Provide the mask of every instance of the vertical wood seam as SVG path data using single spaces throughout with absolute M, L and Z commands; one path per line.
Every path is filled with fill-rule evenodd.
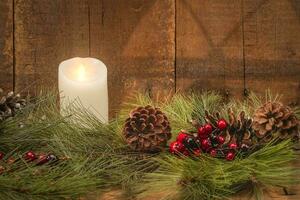
M 12 47 L 13 53 L 12 57 L 13 56 L 12 60 L 13 70 L 13 84 L 12 82 L 13 87 L 12 88 L 14 92 L 16 88 L 16 76 L 15 78 L 16 74 L 16 56 L 15 39 L 15 0 L 13 0 L 12 3 L 12 33 L 13 31 L 12 36 Z
M 241 0 L 241 14 L 242 36 L 242 51 L 243 67 L 243 93 L 244 97 L 247 96 L 246 81 L 246 66 L 245 49 L 245 38 L 244 23 L 245 25 L 244 20 L 244 0 Z
M 175 11 L 174 22 L 175 23 L 174 26 L 174 82 L 175 86 L 174 89 L 176 94 L 177 90 L 177 0 L 174 0 L 174 7 Z
M 89 0 L 87 1 L 88 11 L 88 54 L 90 58 L 91 56 L 91 17 L 90 6 L 90 2 Z
M 278 18 L 277 9 L 275 9 L 274 11 L 275 15 L 274 13 L 275 17 L 274 24 L 274 31 L 275 37 L 274 35 L 275 39 L 274 37 L 275 49 L 275 60 L 277 61 L 278 59 L 278 48 L 277 44 L 278 46 L 277 39 L 277 26 Z M 278 63 L 279 62 L 275 62 L 275 66 L 274 66 L 277 70 L 278 64 Z M 277 8 L 277 7 L 278 6 L 274 7 Z
M 102 0 L 101 1 L 101 25 L 104 26 L 104 18 L 105 12 L 104 14 L 105 10 L 104 5 L 104 1 Z

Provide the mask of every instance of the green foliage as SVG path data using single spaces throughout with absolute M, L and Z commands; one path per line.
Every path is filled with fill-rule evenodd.
M 163 197 L 169 199 L 210 199 L 223 198 L 249 187 L 258 195 L 262 186 L 283 186 L 298 183 L 297 175 L 299 171 L 289 164 L 296 158 L 291 143 L 287 141 L 279 143 L 273 142 L 253 153 L 245 159 L 240 158 L 230 162 L 203 156 L 196 158 L 179 158 L 164 152 L 160 154 L 151 154 L 132 152 L 127 146 L 122 136 L 123 123 L 131 109 L 137 106 L 152 105 L 160 108 L 166 113 L 170 120 L 174 138 L 181 129 L 193 129 L 190 119 L 198 119 L 202 122 L 205 110 L 213 113 L 218 111 L 225 119 L 227 115 L 227 109 L 231 108 L 236 112 L 243 110 L 250 116 L 257 107 L 265 100 L 258 97 L 253 94 L 245 102 L 233 101 L 225 103 L 220 95 L 214 92 L 205 92 L 198 95 L 194 94 L 190 95 L 175 94 L 172 98 L 164 101 L 154 101 L 148 96 L 138 93 L 134 98 L 129 99 L 118 117 L 107 124 L 100 123 L 98 119 L 82 107 L 79 101 L 74 102 L 64 111 L 65 116 L 61 115 L 58 106 L 56 91 L 45 90 L 14 118 L 7 120 L 0 124 L 0 151 L 5 152 L 6 156 L 0 163 L 6 170 L 0 176 L 0 199 L 76 199 L 96 190 L 100 193 L 113 188 L 122 188 L 123 192 L 130 197 L 135 196 L 141 197 L 150 194 L 158 194 L 156 198 Z M 59 157 L 68 159 L 42 165 L 26 161 L 21 157 L 27 150 L 32 150 L 38 153 L 52 153 Z M 5 162 L 10 158 L 17 160 L 12 164 Z M 274 98 L 267 94 L 266 99 Z
M 21 159 L 12 165 L 2 165 L 5 167 L 11 167 L 10 171 L 3 173 L 0 177 L 0 186 L 1 190 L 0 195 L 0 199 L 57 199 L 74 198 L 91 191 L 96 190 L 97 187 L 104 186 L 106 183 L 98 177 L 100 176 L 98 175 L 106 173 L 106 168 L 108 168 L 110 164 L 105 162 L 100 158 L 94 161 L 93 160 L 79 157 L 75 157 L 68 161 L 59 161 L 59 163 L 54 165 L 49 165 L 37 166 L 31 163 L 28 163 Z
M 114 175 L 114 170 L 123 166 L 123 159 L 119 159 L 114 155 L 117 148 L 125 146 L 119 134 L 116 130 L 117 126 L 115 122 L 108 124 L 101 124 L 96 118 L 81 107 L 75 102 L 70 107 L 71 114 L 66 117 L 61 116 L 57 104 L 57 93 L 48 91 L 48 93 L 43 93 L 31 103 L 20 113 L 12 119 L 7 120 L 0 125 L 0 150 L 5 152 L 6 156 L 0 163 L 6 170 L 0 176 L 0 199 L 55 199 L 76 198 L 89 192 L 108 188 L 120 184 L 119 179 L 113 179 Z M 52 153 L 60 158 L 71 158 L 66 160 L 61 160 L 53 164 L 47 164 L 39 166 L 34 162 L 27 162 L 23 160 L 22 156 L 27 150 L 32 150 L 37 153 Z M 5 161 L 12 157 L 17 160 L 14 164 L 8 164 Z
M 154 172 L 148 173 L 143 179 L 144 183 L 137 186 L 137 190 L 141 191 L 140 197 L 150 194 L 157 194 L 163 199 L 222 199 L 243 189 L 251 187 L 253 190 L 258 183 L 260 188 L 274 186 L 284 186 L 299 183 L 299 179 L 295 179 L 299 174 L 299 170 L 290 165 L 291 161 L 296 160 L 296 156 L 292 149 L 292 142 L 286 141 L 276 144 L 275 145 L 274 141 L 252 154 L 247 159 L 236 159 L 231 162 L 204 156 L 197 158 L 166 156 L 155 158 L 160 164 L 159 169 Z
M 140 179 L 135 186 L 135 190 L 140 198 L 149 195 L 157 194 L 157 199 L 200 199 L 222 199 L 245 189 L 254 192 L 251 194 L 258 198 L 262 196 L 264 187 L 282 187 L 299 183 L 300 179 L 294 178 L 299 176 L 299 170 L 290 164 L 296 157 L 290 141 L 279 142 L 273 141 L 267 145 L 255 152 L 245 159 L 241 158 L 230 162 L 203 156 L 200 158 L 178 158 L 174 156 L 166 155 L 159 155 L 152 159 L 159 164 L 159 168 L 154 171 L 147 172 L 145 176 L 141 175 Z M 188 130 L 193 128 L 190 122 L 191 119 L 197 119 L 204 124 L 203 118 L 205 109 L 212 113 L 219 112 L 226 120 L 228 116 L 227 111 L 229 108 L 238 113 L 245 110 L 246 115 L 250 117 L 257 108 L 268 101 L 277 101 L 280 99 L 278 95 L 273 96 L 268 90 L 264 98 L 259 97 L 252 93 L 249 98 L 244 101 L 231 101 L 226 104 L 218 93 L 208 92 L 198 95 L 191 95 L 187 96 L 180 94 L 175 94 L 171 100 L 158 105 L 169 117 L 172 126 L 173 134 L 173 139 L 182 128 Z M 138 101 L 130 107 L 142 105 Z M 147 104 L 153 104 L 148 98 Z M 296 108 L 293 109 L 297 112 Z

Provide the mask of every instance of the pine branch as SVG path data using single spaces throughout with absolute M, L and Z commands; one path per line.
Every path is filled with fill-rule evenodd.
M 5 170 L 0 176 L 0 199 L 56 199 L 75 198 L 93 191 L 97 188 L 106 189 L 121 183 L 117 178 L 113 179 L 114 175 L 119 173 L 114 171 L 118 166 L 123 166 L 123 160 L 115 156 L 114 149 L 125 146 L 123 142 L 118 135 L 116 123 L 113 122 L 107 125 L 101 123 L 92 115 L 82 108 L 79 109 L 76 104 L 70 106 L 72 113 L 72 117 L 62 117 L 59 112 L 56 100 L 58 96 L 54 93 L 41 96 L 37 98 L 16 116 L 1 123 L 0 142 L 0 149 L 7 155 L 0 164 Z M 52 153 L 61 158 L 66 157 L 71 158 L 68 160 L 59 160 L 53 165 L 47 164 L 40 166 L 33 162 L 28 162 L 23 159 L 23 155 L 27 150 L 32 150 L 39 153 Z M 13 164 L 5 162 L 12 158 L 17 159 Z
M 262 186 L 270 187 L 271 186 L 286 186 L 299 183 L 300 179 L 294 178 L 299 176 L 299 169 L 289 164 L 297 158 L 291 147 L 292 143 L 288 140 L 277 144 L 271 143 L 251 155 L 246 159 L 237 159 L 232 162 L 224 161 L 214 158 L 202 157 L 193 159 L 184 157 L 180 158 L 172 156 L 167 156 L 156 158 L 160 165 L 159 169 L 152 173 L 148 173 L 143 179 L 144 183 L 137 186 L 137 190 L 141 192 L 140 196 L 146 196 L 150 194 L 160 194 L 161 199 L 165 198 L 174 199 L 194 199 L 198 197 L 205 199 L 221 199 L 237 192 L 242 189 L 253 187 L 258 183 Z
M 23 110 L 13 118 L 7 120 L 0 124 L 0 151 L 5 152 L 6 156 L 0 163 L 6 169 L 0 176 L 0 199 L 54 199 L 77 198 L 97 189 L 104 191 L 114 187 L 121 187 L 125 193 L 131 197 L 135 195 L 143 196 L 149 193 L 171 199 L 196 199 L 200 196 L 204 199 L 217 199 L 227 197 L 246 188 L 251 189 L 257 196 L 261 191 L 257 188 L 273 186 L 284 186 L 299 183 L 299 179 L 295 179 L 299 174 L 299 170 L 289 164 L 296 159 L 290 140 L 278 143 L 273 141 L 269 144 L 252 153 L 244 159 L 241 154 L 237 159 L 231 162 L 204 156 L 197 158 L 180 158 L 166 153 L 154 154 L 135 152 L 129 149 L 122 136 L 123 123 L 130 110 L 137 106 L 153 105 L 160 108 L 167 114 L 172 126 L 174 136 L 182 129 L 192 129 L 191 119 L 203 120 L 205 109 L 212 113 L 221 111 L 221 115 L 226 117 L 228 107 L 237 112 L 244 110 L 249 116 L 263 101 L 253 94 L 246 102 L 232 101 L 226 104 L 218 94 L 211 92 L 207 92 L 200 95 L 187 95 L 175 94 L 173 98 L 160 102 L 154 101 L 148 96 L 140 94 L 134 99 L 129 101 L 119 117 L 107 124 L 100 123 L 98 119 L 81 106 L 79 102 L 73 102 L 65 112 L 67 116 L 61 116 L 57 103 L 57 92 L 45 92 L 38 97 Z M 34 162 L 23 161 L 23 155 L 28 149 L 40 153 L 52 153 L 61 158 L 65 157 L 69 159 L 43 165 L 38 165 Z M 18 160 L 14 163 L 9 165 L 6 161 L 13 157 Z M 266 99 L 278 98 L 267 94 Z

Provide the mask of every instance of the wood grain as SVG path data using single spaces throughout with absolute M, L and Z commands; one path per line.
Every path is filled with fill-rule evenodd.
M 300 199 L 300 195 L 295 194 L 291 195 L 285 195 L 283 194 L 283 190 L 279 188 L 275 189 L 269 190 L 265 190 L 264 193 L 263 200 L 298 200 Z M 114 190 L 97 197 L 97 195 L 91 195 L 84 199 L 88 200 L 91 199 L 106 200 L 123 200 L 124 198 L 121 191 L 119 190 Z M 252 197 L 247 192 L 243 192 L 229 198 L 232 200 L 253 200 L 257 199 L 254 197 L 250 198 Z M 164 195 L 162 194 L 158 195 L 153 194 L 148 196 L 141 199 L 139 200 L 156 200 L 163 199 Z
M 244 79 L 242 45 L 242 35 L 241 18 L 242 14 L 241 9 L 241 1 L 237 0 L 219 0 L 215 1 L 197 0 L 177 0 L 176 9 L 177 14 L 176 17 L 176 83 L 177 89 L 184 91 L 195 90 L 195 91 L 211 89 L 219 90 L 225 93 L 229 93 L 236 97 L 241 97 L 243 93 L 244 83 Z
M 283 94 L 283 101 L 287 103 L 300 103 L 300 28 L 300 3 L 296 0 L 278 0 L 274 1 L 268 0 L 244 0 L 244 37 L 245 43 L 244 47 L 245 53 L 245 64 L 246 88 L 258 93 L 263 94 L 265 89 L 270 88 L 273 92 Z
M 168 95 L 176 90 L 181 91 L 199 91 L 205 89 L 215 89 L 232 96 L 242 98 L 244 89 L 262 94 L 268 87 L 275 92 L 284 93 L 283 100 L 288 103 L 300 103 L 300 5 L 299 0 L 216 0 L 212 1 L 204 0 L 133 0 L 28 0 L 0 0 L 0 86 L 9 91 L 15 85 L 16 90 L 33 91 L 40 86 L 57 87 L 57 67 L 62 60 L 76 56 L 90 56 L 99 58 L 107 64 L 109 80 L 110 113 L 112 117 L 127 97 L 139 90 L 148 93 L 154 98 Z M 288 188 L 288 191 L 296 195 L 284 196 L 282 191 L 270 192 L 268 199 L 300 199 L 299 195 L 300 187 Z M 114 199 L 114 195 L 120 196 L 119 192 L 105 195 L 104 199 Z M 243 195 L 235 199 L 246 199 Z M 150 197 L 147 199 L 158 199 Z
M 13 4 L 11 0 L 1 0 L 0 3 L 0 73 L 1 71 L 0 80 L 0 88 L 1 88 L 6 91 L 14 89 L 13 88 Z
M 202 0 L 179 0 L 175 1 L 143 0 L 118 1 L 100 0 L 1 0 L 0 5 L 0 23 L 1 27 L 0 32 L 0 85 L 6 89 L 12 89 L 14 83 L 17 90 L 35 90 L 36 87 L 43 86 L 51 87 L 57 85 L 57 66 L 62 60 L 76 56 L 86 56 L 90 55 L 101 59 L 108 65 L 109 71 L 110 111 L 114 113 L 131 93 L 137 90 L 150 93 L 154 98 L 159 92 L 163 96 L 167 95 L 169 91 L 199 91 L 203 89 L 216 89 L 221 91 L 225 94 L 229 93 L 234 97 L 242 97 L 244 88 L 261 94 L 268 88 L 276 92 L 284 94 L 283 100 L 287 103 L 299 103 L 300 99 L 300 34 L 300 4 L 298 0 L 216 0 L 212 1 Z
M 110 110 L 110 115 L 113 116 L 115 111 L 119 110 L 121 103 L 125 101 L 124 99 L 138 91 L 149 93 L 154 99 L 158 96 L 165 96 L 174 90 L 174 73 L 175 51 L 174 43 L 175 39 L 175 3 L 171 0 L 159 1 L 161 0 L 133 0 L 129 1 L 117 0 L 116 1 L 104 0 L 100 1 L 96 0 L 90 0 L 91 26 L 91 56 L 96 57 L 104 61 L 108 68 L 108 79 Z
M 15 36 L 16 34 L 15 45 L 16 52 L 15 59 L 16 63 L 15 70 L 16 90 L 32 91 L 41 86 L 45 86 L 50 87 L 57 86 L 57 73 L 59 63 L 65 59 L 76 56 L 89 56 L 89 25 L 88 20 L 89 18 L 87 1 L 77 0 L 26 0 L 18 0 L 15 4 Z

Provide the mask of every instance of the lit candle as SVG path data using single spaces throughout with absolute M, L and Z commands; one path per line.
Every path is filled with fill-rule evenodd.
M 104 123 L 108 122 L 108 102 L 107 79 L 107 69 L 104 63 L 97 59 L 93 58 L 81 58 L 77 57 L 75 58 L 69 59 L 62 62 L 59 66 L 59 90 L 61 94 L 60 102 L 61 110 L 62 114 L 72 102 L 77 101 L 81 103 L 83 107 L 87 109 L 92 113 L 99 119 Z

